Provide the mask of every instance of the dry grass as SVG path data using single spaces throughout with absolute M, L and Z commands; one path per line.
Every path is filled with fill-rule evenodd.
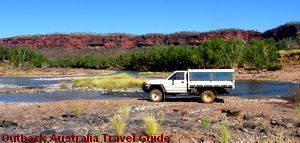
M 219 127 L 220 136 L 221 140 L 221 143 L 228 143 L 230 139 L 230 131 L 228 127 L 228 126 L 223 123 L 221 123 Z
M 124 133 L 126 124 L 130 109 L 126 104 L 125 106 L 119 107 L 119 109 L 118 110 L 113 112 L 112 117 L 109 118 L 111 119 L 109 119 L 115 133 L 115 134 L 119 135 L 123 135 Z
M 296 116 L 296 117 L 300 119 L 300 106 L 295 106 L 294 111 L 294 112 Z
M 168 72 L 153 72 L 147 71 L 149 72 L 139 72 L 140 75 L 157 75 L 161 76 L 166 77 L 171 74 Z
M 256 142 L 261 143 L 289 143 L 293 142 L 292 140 L 285 137 L 283 132 L 278 132 L 277 135 L 272 135 L 265 138 L 261 138 L 257 140 L 259 141 Z
M 79 116 L 81 114 L 82 110 L 82 104 L 83 103 L 79 102 L 75 104 L 74 107 L 74 111 L 73 111 L 75 115 Z
M 294 112 L 296 116 L 296 117 L 300 119 L 300 86 L 296 87 L 295 86 L 293 93 L 292 91 L 291 95 L 294 99 L 293 98 L 294 102 L 293 100 L 294 104 Z
M 154 113 L 149 112 L 145 112 L 140 115 L 142 119 L 144 122 L 145 127 L 145 131 L 148 136 L 154 136 L 156 134 L 157 136 L 160 132 L 161 125 L 163 121 L 163 117 L 161 115 L 161 117 L 157 119 L 153 114 Z
M 127 118 L 129 114 L 130 110 L 130 107 L 127 105 L 125 105 L 119 108 L 119 112 L 121 112 L 121 115 L 125 118 Z
M 24 76 L 49 75 L 69 75 L 88 74 L 104 74 L 113 73 L 113 71 L 111 70 L 96 70 L 88 69 L 62 68 L 20 68 L 12 67 L 8 64 L 6 63 L 0 62 L 0 75 L 11 76 Z
M 119 74 L 115 75 L 104 76 L 92 77 L 85 77 L 75 78 L 73 81 L 73 87 L 78 87 L 97 88 L 102 88 L 107 90 L 120 89 L 127 89 L 130 87 L 137 87 L 141 86 L 143 82 L 147 80 L 148 79 L 142 78 L 140 78 L 126 74 Z
M 300 49 L 296 49 L 292 50 L 284 51 L 286 50 L 280 50 L 279 53 L 281 56 L 288 56 L 292 54 L 300 54 Z
M 65 89 L 67 87 L 67 83 L 65 82 L 61 82 L 58 84 L 61 89 Z
M 32 70 L 33 71 L 27 70 L 14 70 L 16 71 L 12 71 L 5 73 L 5 75 L 10 76 L 26 76 L 41 75 L 60 75 L 56 72 L 47 72 Z
M 123 118 L 118 116 L 113 116 L 115 117 L 110 118 L 110 122 L 114 130 L 117 135 L 123 135 L 125 130 L 126 122 Z

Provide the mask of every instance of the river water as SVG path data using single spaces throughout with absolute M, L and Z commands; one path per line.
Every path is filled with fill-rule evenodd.
M 69 92 L 54 92 L 50 93 L 46 92 L 34 93 L 24 93 L 18 94 L 4 93 L 0 93 L 0 102 L 42 102 L 57 101 L 79 99 L 117 99 L 126 97 L 127 98 L 147 98 L 147 94 L 143 93 L 134 93 L 129 96 L 125 93 L 108 93 L 104 94 L 99 92 L 76 92 L 73 91 Z M 245 81 L 237 81 L 235 90 L 228 90 L 231 95 L 239 96 L 245 98 L 275 98 L 288 95 L 297 86 L 299 86 L 299 83 L 283 82 L 267 82 Z M 61 82 L 71 83 L 71 81 L 74 76 L 32 76 L 30 77 L 0 77 L 0 85 L 5 85 L 28 86 L 47 86 L 60 83 Z M 137 72 L 133 71 L 124 71 L 132 75 L 137 75 Z M 94 76 L 92 75 L 86 75 L 89 76 Z

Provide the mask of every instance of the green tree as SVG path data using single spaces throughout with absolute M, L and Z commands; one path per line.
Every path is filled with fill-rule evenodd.
M 226 42 L 226 44 L 224 54 L 227 62 L 229 63 L 230 67 L 235 69 L 238 68 L 239 65 L 242 64 L 244 55 L 245 55 L 246 47 L 245 43 L 239 40 L 235 39 L 230 39 L 230 40 Z

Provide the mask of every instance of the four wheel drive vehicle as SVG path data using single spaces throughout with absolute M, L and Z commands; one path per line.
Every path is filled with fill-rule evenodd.
M 234 69 L 189 69 L 186 71 L 176 71 L 171 74 L 168 78 L 164 79 L 156 79 L 147 81 L 143 83 L 142 88 L 144 92 L 149 93 L 150 101 L 158 102 L 164 99 L 166 95 L 186 94 L 191 95 L 200 95 L 202 102 L 206 103 L 210 103 L 214 101 L 216 94 L 221 94 L 228 93 L 225 88 L 229 88 L 234 89 L 235 87 L 235 82 L 233 78 Z

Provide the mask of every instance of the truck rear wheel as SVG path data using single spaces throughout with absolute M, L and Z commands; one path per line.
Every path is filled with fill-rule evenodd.
M 202 102 L 205 103 L 212 103 L 214 101 L 215 97 L 214 93 L 212 91 L 208 90 L 207 90 L 203 92 L 202 91 L 201 98 Z
M 154 102 L 160 102 L 163 98 L 163 94 L 160 90 L 156 89 L 155 89 L 151 90 L 151 92 L 149 94 L 150 100 Z

